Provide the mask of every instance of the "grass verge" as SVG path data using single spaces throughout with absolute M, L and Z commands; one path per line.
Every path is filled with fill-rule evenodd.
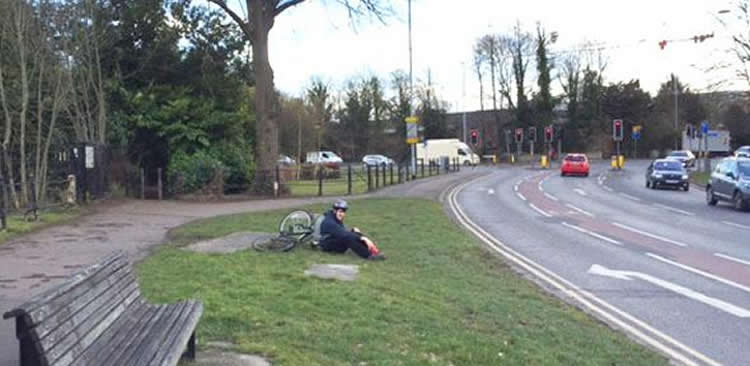
M 0 245 L 14 238 L 57 224 L 64 223 L 85 213 L 87 211 L 82 208 L 74 208 L 67 210 L 60 211 L 54 210 L 50 210 L 40 211 L 39 220 L 31 222 L 25 221 L 21 215 L 11 215 L 7 217 L 7 229 L 4 231 L 0 231 Z
M 692 184 L 697 184 L 701 186 L 706 186 L 710 178 L 710 173 L 702 172 L 691 172 L 690 175 L 690 180 Z
M 261 253 L 250 250 L 228 255 L 191 253 L 170 245 L 161 247 L 154 255 L 138 265 L 139 281 L 145 294 L 154 302 L 169 302 L 186 298 L 198 298 L 204 302 L 205 311 L 198 330 L 202 342 L 209 340 L 232 341 L 243 352 L 264 355 L 278 365 L 411 365 L 424 364 L 459 365 L 612 365 L 616 364 L 667 365 L 663 357 L 641 346 L 577 309 L 547 294 L 514 272 L 480 247 L 474 239 L 447 218 L 439 204 L 424 200 L 369 199 L 358 201 L 350 211 L 347 224 L 364 228 L 388 256 L 385 262 L 367 262 L 348 254 L 338 256 L 299 247 L 288 253 Z M 174 243 L 184 243 L 244 230 L 274 231 L 279 221 L 289 210 L 221 217 L 205 220 L 176 229 L 170 235 Z M 314 263 L 350 263 L 360 265 L 360 277 L 351 283 L 305 277 L 303 271 Z M 321 212 L 324 206 L 309 206 L 310 210 Z

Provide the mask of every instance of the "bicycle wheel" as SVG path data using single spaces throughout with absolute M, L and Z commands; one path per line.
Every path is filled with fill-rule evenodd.
M 302 210 L 297 210 L 290 213 L 280 222 L 279 229 L 279 234 L 283 236 L 301 236 L 311 232 L 313 220 L 312 216 L 309 212 Z

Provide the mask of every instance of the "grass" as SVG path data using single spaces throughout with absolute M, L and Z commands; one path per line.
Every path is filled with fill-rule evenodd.
M 702 172 L 692 172 L 691 171 L 690 176 L 691 183 L 698 184 L 702 186 L 706 185 L 710 177 L 710 173 Z
M 73 209 L 61 211 L 55 210 L 44 210 L 40 212 L 38 221 L 28 222 L 23 219 L 22 215 L 9 215 L 7 218 L 7 230 L 0 232 L 0 245 L 12 239 L 28 233 L 33 232 L 52 225 L 66 222 L 74 218 L 78 217 L 85 212 L 83 208 L 73 208 Z
M 145 294 L 154 302 L 169 302 L 187 298 L 199 298 L 206 308 L 198 329 L 203 345 L 207 341 L 230 341 L 237 345 L 238 351 L 262 355 L 271 359 L 275 365 L 550 365 L 613 365 L 617 364 L 668 365 L 667 360 L 578 310 L 545 293 L 510 269 L 447 218 L 438 203 L 424 200 L 369 199 L 355 202 L 346 223 L 365 229 L 389 258 L 383 262 L 366 262 L 350 254 L 332 255 L 300 247 L 288 253 L 263 253 L 250 250 L 228 255 L 194 253 L 179 249 L 177 245 L 242 230 L 273 231 L 288 210 L 213 218 L 184 226 L 169 233 L 172 245 L 162 246 L 154 255 L 138 265 L 139 281 Z M 349 263 L 360 265 L 360 277 L 351 283 L 305 277 L 303 271 L 315 263 Z M 305 207 L 316 212 L 323 211 L 324 205 Z
M 287 185 L 289 187 L 292 196 L 318 196 L 319 184 L 318 180 L 298 180 L 288 182 Z M 344 195 L 348 193 L 348 182 L 346 178 L 342 179 L 329 179 L 323 181 L 323 195 Z M 352 178 L 352 194 L 359 194 L 367 192 L 367 182 L 360 179 Z

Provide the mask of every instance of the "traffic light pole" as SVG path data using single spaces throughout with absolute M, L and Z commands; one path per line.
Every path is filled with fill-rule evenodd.
M 621 169 L 619 162 L 620 156 L 620 141 L 617 141 L 616 144 L 616 153 L 617 165 L 616 165 L 618 170 Z

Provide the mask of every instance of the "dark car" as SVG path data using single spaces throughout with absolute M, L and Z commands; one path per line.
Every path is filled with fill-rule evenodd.
M 750 158 L 738 157 L 730 157 L 722 159 L 712 173 L 706 188 L 706 200 L 708 205 L 716 205 L 719 200 L 731 202 L 737 210 L 742 211 L 747 210 L 750 205 Z
M 656 189 L 660 187 L 664 187 L 669 186 L 677 188 L 681 188 L 688 192 L 689 188 L 689 177 L 682 162 L 676 160 L 666 159 L 659 159 L 653 161 L 648 167 L 645 175 L 646 181 L 646 187 Z

